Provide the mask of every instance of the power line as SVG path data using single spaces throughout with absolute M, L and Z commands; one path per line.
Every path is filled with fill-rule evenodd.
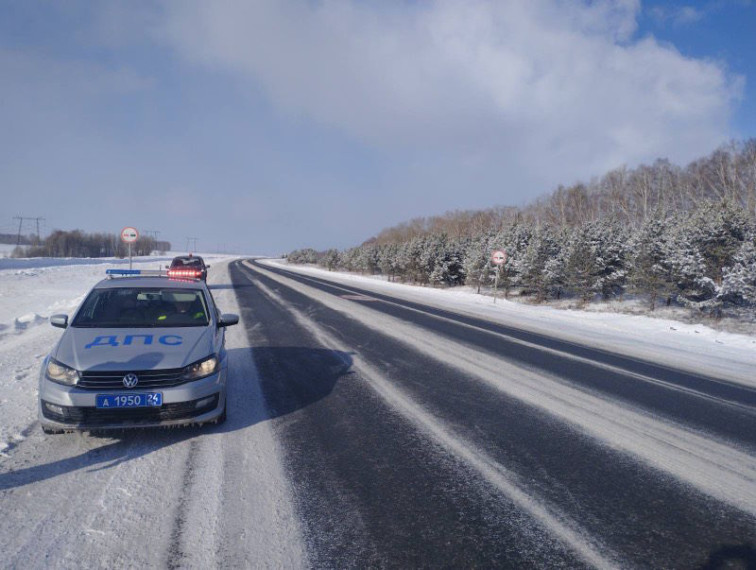
M 44 221 L 46 219 L 43 217 L 34 217 L 14 216 L 13 220 L 19 220 L 19 223 L 17 237 L 17 246 L 20 245 L 21 232 L 22 226 L 25 220 L 32 221 L 32 220 L 36 221 L 36 234 L 38 241 L 40 238 L 40 231 L 39 229 L 40 221 Z

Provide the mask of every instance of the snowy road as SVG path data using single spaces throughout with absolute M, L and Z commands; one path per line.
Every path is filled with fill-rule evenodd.
M 137 430 L 109 438 L 87 433 L 45 437 L 35 422 L 26 428 L 20 441 L 0 456 L 0 568 L 198 568 L 307 567 L 306 555 L 276 443 L 270 428 L 244 329 L 232 326 L 226 334 L 230 358 L 228 422 L 220 426 L 158 431 Z M 226 272 L 219 265 L 208 280 L 219 306 L 226 312 L 240 312 Z M 50 326 L 38 327 L 33 336 L 49 337 L 48 351 L 58 333 Z M 24 405 L 33 408 L 36 396 L 29 390 Z
M 275 413 L 271 424 L 279 439 L 311 562 L 318 566 L 371 566 L 652 567 L 689 568 L 743 553 L 753 561 L 756 517 L 756 394 L 751 387 L 686 373 L 350 286 L 290 273 L 273 266 L 232 265 L 231 273 L 250 333 L 264 392 Z
M 170 431 L 140 431 L 109 438 L 79 433 L 47 438 L 31 423 L 0 461 L 0 568 L 146 567 L 169 568 L 256 567 L 641 567 L 690 568 L 737 558 L 756 564 L 756 391 L 751 383 L 697 374 L 569 342 L 559 334 L 549 336 L 366 288 L 247 262 L 231 262 L 227 271 L 216 264 L 209 277 L 214 296 L 223 311 L 241 313 L 241 326 L 229 328 L 229 420 L 222 426 Z

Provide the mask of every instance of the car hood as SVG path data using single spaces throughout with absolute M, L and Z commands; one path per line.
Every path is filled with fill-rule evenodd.
M 71 327 L 67 328 L 51 356 L 63 364 L 81 371 L 121 371 L 167 369 L 180 368 L 213 354 L 213 326 L 200 327 L 154 328 L 137 329 L 109 328 L 83 328 Z

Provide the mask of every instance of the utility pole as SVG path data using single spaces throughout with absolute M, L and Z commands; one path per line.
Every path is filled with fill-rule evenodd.
M 191 251 L 192 252 L 196 251 L 196 247 L 197 239 L 199 238 L 193 237 L 187 237 L 187 245 L 186 247 L 187 251 Z M 190 250 L 189 245 L 190 241 L 193 242 L 193 246 L 195 246 L 191 249 Z
M 15 219 L 14 220 L 18 219 L 19 221 L 19 227 L 17 237 L 17 244 L 15 245 L 19 246 L 20 244 L 21 226 L 24 218 L 22 217 L 17 216 L 13 218 Z
M 32 217 L 16 216 L 12 219 L 19 220 L 19 225 L 17 237 L 17 246 L 20 245 L 20 239 L 22 226 L 25 220 L 36 221 L 36 232 L 37 240 L 39 241 L 41 236 L 40 235 L 39 225 L 41 220 L 45 220 L 45 217 Z
M 38 244 L 41 240 L 40 227 L 40 220 L 44 221 L 46 219 L 42 217 L 37 217 L 35 218 L 36 222 L 37 234 L 36 232 L 37 238 L 37 240 Z

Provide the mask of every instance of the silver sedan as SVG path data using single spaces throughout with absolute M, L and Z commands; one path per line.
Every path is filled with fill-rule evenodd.
M 143 276 L 137 271 L 119 271 L 129 275 L 104 279 L 93 288 L 70 320 L 67 315 L 53 315 L 50 323 L 65 330 L 57 344 L 43 362 L 39 382 L 39 420 L 45 433 L 58 433 L 71 430 L 100 430 L 136 427 L 168 426 L 223 422 L 226 417 L 226 392 L 227 358 L 225 347 L 225 327 L 238 323 L 238 315 L 220 313 L 206 284 L 200 279 L 178 280 L 159 275 Z

